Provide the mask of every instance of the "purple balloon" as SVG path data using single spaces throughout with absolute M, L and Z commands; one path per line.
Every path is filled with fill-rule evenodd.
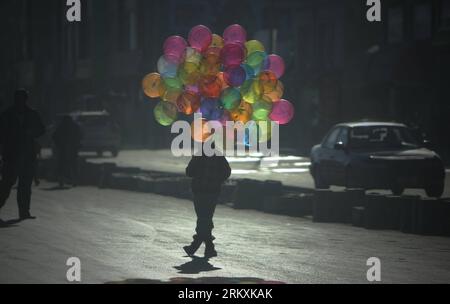
M 225 44 L 234 43 L 245 44 L 245 43 L 247 39 L 247 34 L 245 30 L 242 26 L 238 24 L 236 24 L 229 26 L 224 32 L 223 36 L 225 43 Z
M 167 61 L 178 64 L 182 62 L 184 60 L 184 56 L 187 45 L 187 43 L 184 38 L 183 38 L 179 36 L 172 36 L 168 38 L 167 38 L 165 42 L 163 47 L 164 53 L 164 57 L 165 57 Z
M 284 75 L 285 71 L 285 63 L 282 57 L 278 56 L 279 55 L 272 54 L 267 57 L 265 61 L 265 70 L 269 70 L 273 72 L 277 77 L 279 79 Z
M 212 41 L 212 33 L 208 27 L 202 25 L 198 25 L 191 29 L 188 39 L 190 46 L 200 52 L 202 52 L 207 49 L 210 45 Z
M 225 67 L 230 66 L 240 65 L 244 60 L 245 58 L 245 51 L 244 46 L 236 43 L 231 43 L 233 44 L 228 44 L 223 47 L 220 54 L 221 59 L 222 63 Z
M 283 99 L 274 103 L 273 102 L 273 106 L 272 111 L 269 117 L 272 121 L 276 122 L 281 125 L 283 125 L 287 124 L 293 119 L 295 110 L 294 107 L 289 101 Z
M 224 74 L 224 79 L 227 84 L 233 87 L 239 87 L 245 82 L 247 75 L 245 69 L 238 65 L 234 66 L 230 66 L 225 69 Z

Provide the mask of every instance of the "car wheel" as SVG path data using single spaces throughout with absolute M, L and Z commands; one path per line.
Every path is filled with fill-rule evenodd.
M 405 188 L 399 185 L 395 185 L 395 186 L 391 188 L 391 193 L 392 191 L 393 195 L 397 196 L 401 196 L 403 193 L 405 189 L 403 189 Z
M 329 189 L 330 187 L 330 185 L 327 185 L 323 180 L 321 175 L 320 170 L 318 166 L 315 166 L 314 173 L 314 179 L 315 189 Z
M 444 190 L 444 183 L 442 182 L 438 182 L 427 186 L 425 189 L 425 191 L 428 197 L 436 198 L 440 198 L 443 194 Z

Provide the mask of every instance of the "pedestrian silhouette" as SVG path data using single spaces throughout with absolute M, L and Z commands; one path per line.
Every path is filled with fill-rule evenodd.
M 35 143 L 36 139 L 45 134 L 45 128 L 38 112 L 29 107 L 27 103 L 28 99 L 28 93 L 25 89 L 20 89 L 15 92 L 14 105 L 9 108 L 0 115 L 0 130 L 1 152 L 3 161 L 2 170 L 2 179 L 0 183 L 0 209 L 3 207 L 9 197 L 12 188 L 18 179 L 17 199 L 19 214 L 19 218 L 22 220 L 35 218 L 30 215 L 31 188 L 35 171 L 36 154 Z
M 82 134 L 79 125 L 73 120 L 71 116 L 65 115 L 53 135 L 53 139 L 56 149 L 59 187 L 63 188 L 66 178 L 69 178 L 73 186 L 77 186 L 78 172 L 78 155 L 81 144 Z
M 207 156 L 202 148 L 202 156 L 193 156 L 186 170 L 186 175 L 192 178 L 192 191 L 194 195 L 194 205 L 197 218 L 196 235 L 193 236 L 193 242 L 188 246 L 184 247 L 185 252 L 192 257 L 204 241 L 205 244 L 205 258 L 217 257 L 217 253 L 213 242 L 215 238 L 211 233 L 214 227 L 213 218 L 217 203 L 218 198 L 220 194 L 222 184 L 231 176 L 231 169 L 228 162 L 225 157 L 214 154 L 213 156 Z

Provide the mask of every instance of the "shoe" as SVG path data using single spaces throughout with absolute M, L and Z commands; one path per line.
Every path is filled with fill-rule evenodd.
M 201 245 L 202 243 L 202 241 L 195 237 L 194 236 L 194 240 L 191 244 L 191 245 L 183 247 L 184 251 L 186 252 L 188 256 L 193 256 L 197 251 Z
M 32 214 L 26 214 L 24 215 L 20 215 L 20 217 L 19 217 L 21 221 L 28 220 L 32 220 L 36 219 L 36 217 L 31 215 Z
M 205 245 L 206 245 L 205 250 L 204 257 L 206 258 L 210 258 L 217 257 L 218 255 L 214 245 L 212 241 L 208 242 L 206 242 Z

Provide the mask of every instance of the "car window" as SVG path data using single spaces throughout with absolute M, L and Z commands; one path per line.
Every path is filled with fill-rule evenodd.
M 328 136 L 325 140 L 323 144 L 324 147 L 329 149 L 333 149 L 337 141 L 338 136 L 341 130 L 341 128 L 335 128 Z
M 341 131 L 338 136 L 336 142 L 342 142 L 344 146 L 347 146 L 348 144 L 348 128 L 341 128 Z
M 393 148 L 412 147 L 416 147 L 419 145 L 407 128 L 402 127 L 380 126 L 372 126 L 368 127 L 357 127 L 352 129 L 350 133 L 350 147 L 356 149 L 374 149 Z

